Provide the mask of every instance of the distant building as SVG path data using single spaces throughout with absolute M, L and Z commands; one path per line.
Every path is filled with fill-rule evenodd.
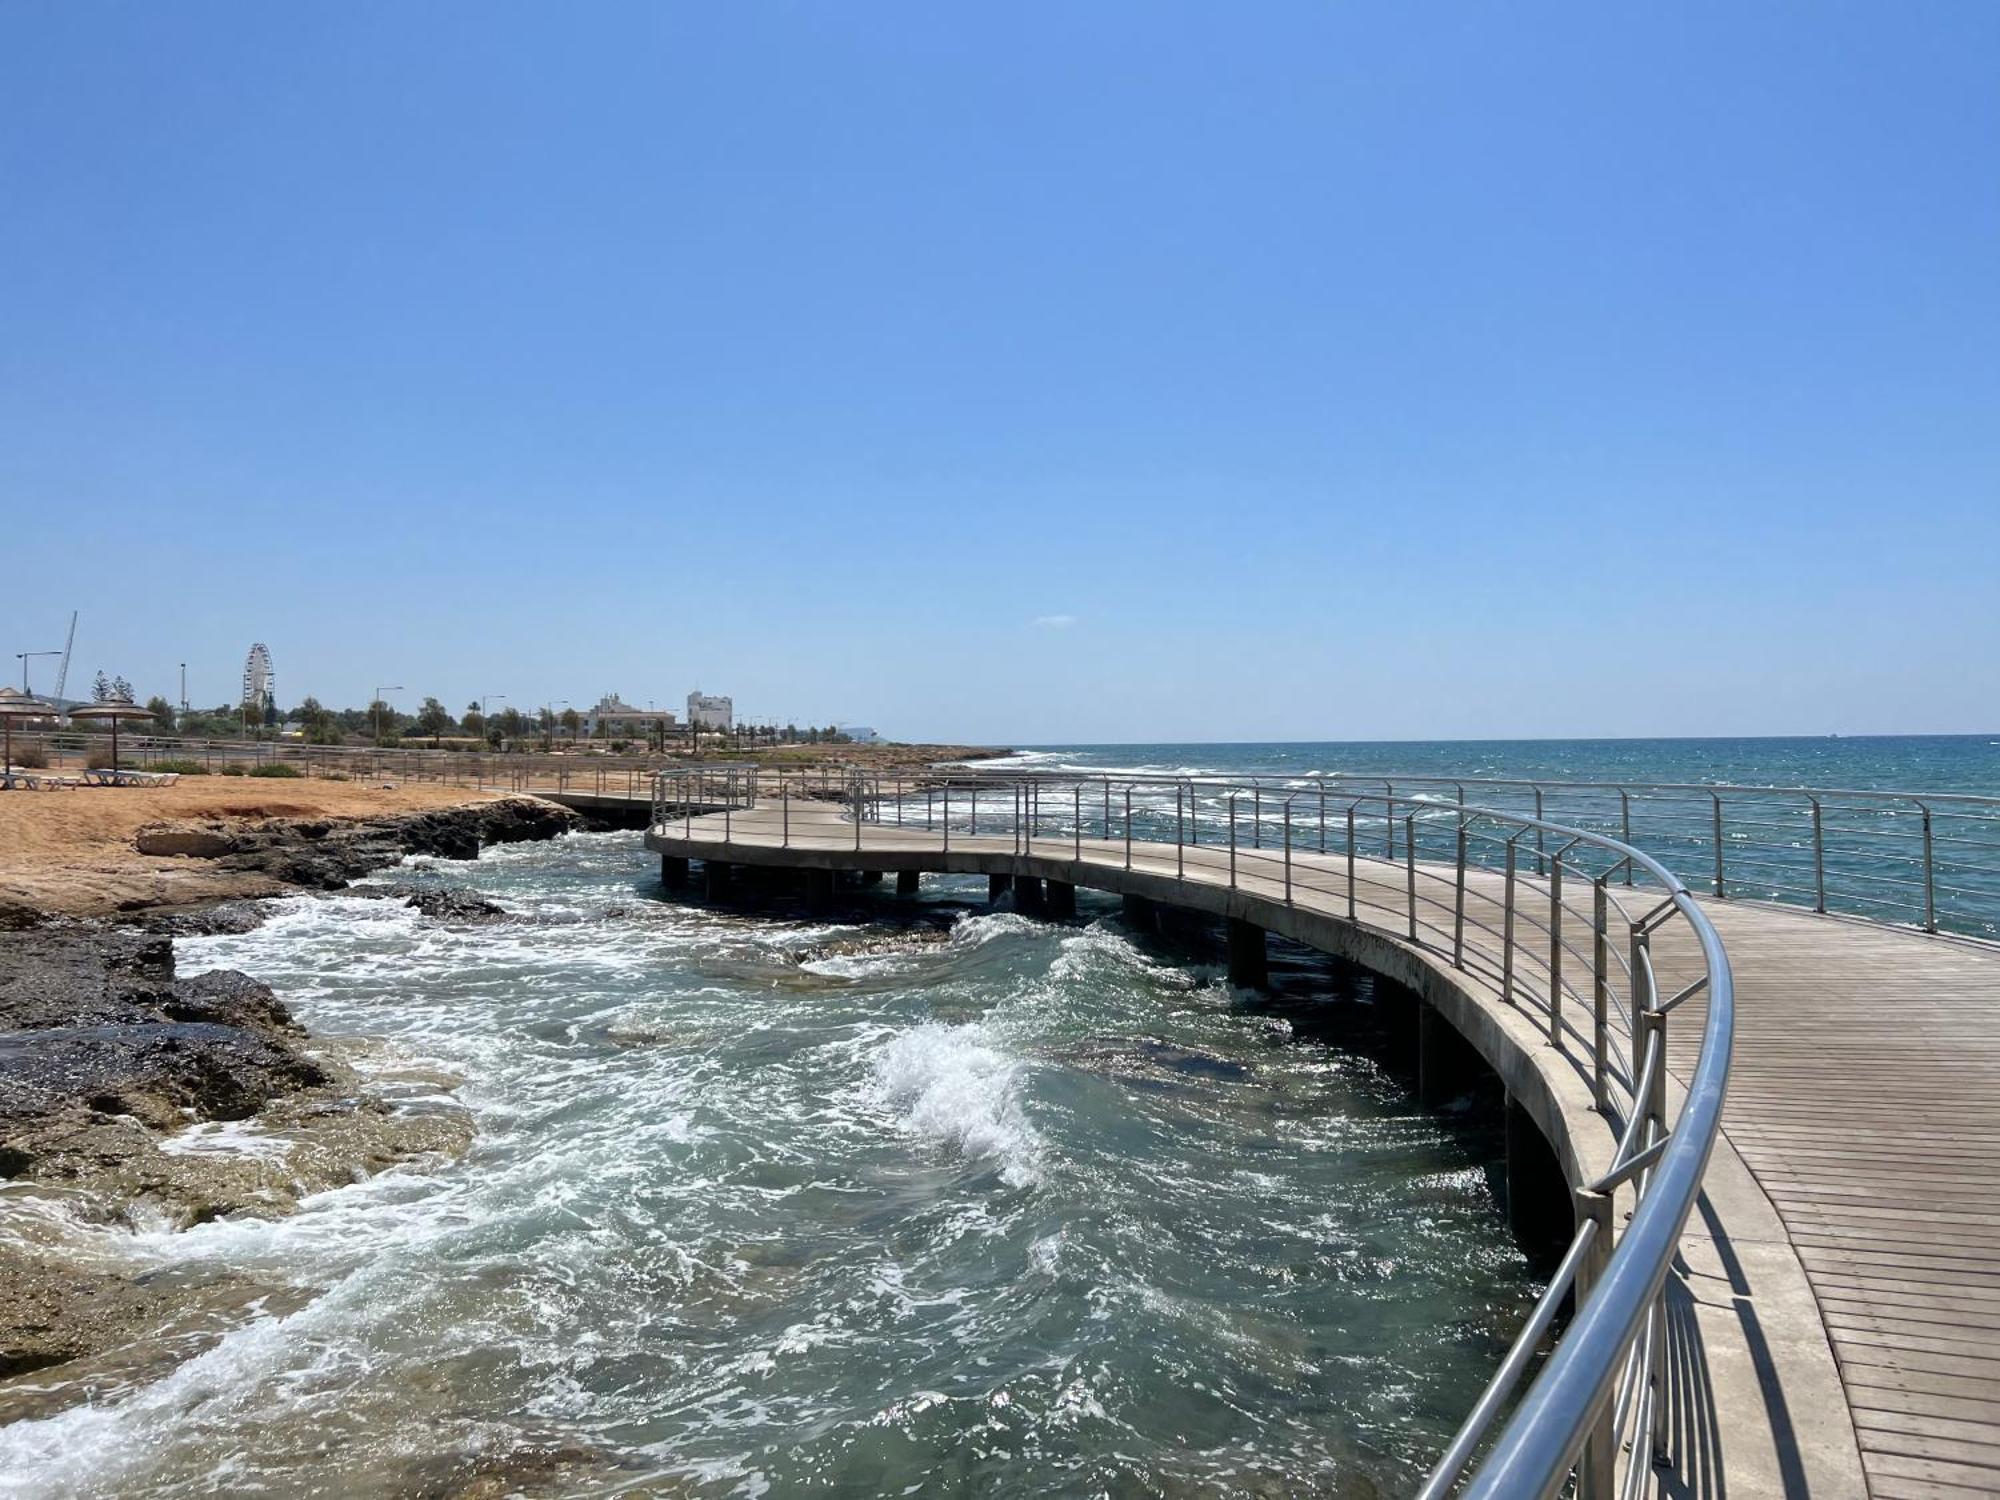
M 676 724 L 676 716 L 669 711 L 636 707 L 623 702 L 614 692 L 603 696 L 596 705 L 586 711 L 583 722 L 586 736 L 642 735 L 651 731 L 657 724 L 671 730 Z
M 843 724 L 839 726 L 840 732 L 856 743 L 874 743 L 880 740 L 880 735 L 874 728 L 867 726 Z
M 727 730 L 733 728 L 733 699 L 727 696 L 704 695 L 698 689 L 688 694 L 687 709 L 689 723 L 703 729 Z

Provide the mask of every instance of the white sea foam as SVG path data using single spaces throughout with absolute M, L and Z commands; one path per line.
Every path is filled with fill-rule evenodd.
M 903 1127 L 915 1135 L 956 1147 L 968 1156 L 991 1158 L 1000 1164 L 1002 1179 L 1012 1186 L 1027 1186 L 1039 1181 L 1041 1142 L 1018 1099 L 1022 1061 L 999 1046 L 984 1023 L 956 1026 L 928 1023 L 896 1035 L 874 1058 L 874 1083 L 880 1099 L 899 1110 Z

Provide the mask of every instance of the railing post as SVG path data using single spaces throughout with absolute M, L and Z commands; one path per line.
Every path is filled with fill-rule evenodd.
M 1621 787 L 1619 793 L 1621 805 L 1621 841 L 1629 847 L 1631 843 L 1631 812 L 1629 791 Z M 1624 882 L 1627 887 L 1633 886 L 1636 878 L 1634 862 L 1626 861 L 1624 873 Z
M 1507 839 L 1504 869 L 1503 902 L 1503 958 L 1501 987 L 1503 1003 L 1512 1003 L 1516 921 L 1516 891 L 1519 833 Z
M 1614 1426 L 1615 1402 L 1608 1400 L 1587 1434 L 1576 1472 L 1576 1500 L 1611 1500 L 1614 1491 L 1619 1443 Z M 1578 1222 L 1594 1225 L 1592 1241 L 1578 1267 L 1575 1283 L 1575 1307 L 1580 1311 L 1604 1275 L 1613 1247 L 1614 1204 L 1611 1193 L 1576 1192 L 1575 1210 Z
M 1813 853 L 1816 902 L 1815 911 L 1822 913 L 1826 912 L 1826 899 L 1824 865 L 1823 808 L 1818 798 L 1811 798 L 1811 811 L 1813 830 Z
M 1176 783 L 1176 878 L 1184 878 L 1185 870 L 1186 825 L 1183 820 L 1182 807 L 1182 786 Z M 1126 792 L 1127 815 L 1127 868 L 1130 864 L 1130 788 Z
M 1649 964 L 1650 935 L 1641 923 L 1633 922 L 1629 934 L 1630 1002 L 1631 1073 L 1632 1086 L 1636 1090 L 1644 1060 L 1644 1016 L 1650 1011 L 1652 983 Z M 1636 1110 L 1643 1106 L 1635 1094 L 1631 1106 Z
M 950 829 L 949 820 L 950 811 L 949 798 L 950 783 L 948 778 L 942 788 L 943 815 L 941 820 L 943 852 L 948 853 Z
M 1464 937 L 1466 894 L 1468 836 L 1465 818 L 1461 813 L 1456 834 L 1453 960 L 1456 967 L 1464 969 Z
M 1125 846 L 1124 855 L 1124 867 L 1129 870 L 1132 863 L 1132 837 L 1131 789 L 1128 785 L 1124 793 Z M 1107 825 L 1107 839 L 1110 832 Z
M 1111 805 L 1109 779 L 1107 778 L 1102 782 L 1103 796 L 1103 838 L 1108 842 L 1112 838 L 1111 827 Z
M 1227 807 L 1229 827 L 1229 842 L 1228 846 L 1229 858 L 1229 885 L 1232 890 L 1236 885 L 1236 852 L 1237 836 L 1235 810 L 1235 794 L 1231 793 L 1227 799 Z
M 1549 1007 L 1548 1033 L 1551 1045 L 1560 1046 L 1563 959 L 1562 928 L 1563 907 L 1562 902 L 1562 855 L 1560 851 L 1550 864 L 1549 875 L 1550 904 Z
M 1261 783 L 1253 785 L 1253 849 L 1261 849 Z
M 1407 924 L 1408 937 L 1413 942 L 1418 941 L 1418 920 L 1416 886 L 1417 876 L 1417 845 L 1415 829 L 1415 813 L 1406 815 L 1405 832 Z
M 1385 780 L 1384 810 L 1385 832 L 1385 857 L 1392 862 L 1395 858 L 1393 802 L 1393 785 Z
M 789 848 L 789 786 L 781 781 L 782 825 L 782 847 Z
M 1284 805 L 1284 869 L 1285 901 L 1288 906 L 1293 905 L 1292 870 L 1292 850 L 1291 799 L 1288 797 Z
M 1593 907 L 1593 1048 L 1592 1084 L 1597 1109 L 1602 1114 L 1608 1109 L 1607 1054 L 1609 986 L 1608 964 L 1609 960 L 1608 924 L 1609 902 L 1607 873 L 1594 880 Z
M 1722 799 L 1719 793 L 1712 793 L 1713 811 L 1713 837 L 1714 851 L 1713 892 L 1718 899 L 1726 899 L 1725 884 Z
M 1321 854 L 1326 854 L 1326 795 L 1323 781 L 1318 789 L 1318 847 Z
M 1537 826 L 1535 831 L 1537 855 L 1537 874 L 1547 874 L 1547 863 L 1544 857 L 1546 848 L 1544 830 Z M 1534 788 L 1535 806 L 1535 816 L 1538 821 L 1544 819 L 1544 789 L 1538 785 Z
M 1920 804 L 1922 815 L 1923 871 L 1925 910 L 1925 931 L 1932 934 L 1937 932 L 1934 872 L 1934 849 L 1932 812 L 1928 805 Z
M 1081 852 L 1081 811 L 1080 807 L 1081 783 L 1079 782 L 1073 788 L 1073 858 L 1080 862 Z
M 1356 860 L 1356 802 L 1349 801 L 1345 816 L 1346 828 L 1347 911 L 1348 921 L 1353 922 L 1357 921 Z

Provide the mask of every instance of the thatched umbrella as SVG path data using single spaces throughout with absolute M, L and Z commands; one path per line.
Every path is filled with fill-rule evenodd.
M 111 771 L 118 770 L 118 728 L 120 720 L 136 718 L 151 719 L 155 717 L 152 711 L 129 701 L 113 699 L 83 705 L 70 710 L 71 719 L 96 718 L 108 720 L 111 724 L 112 738 Z
M 52 717 L 57 711 L 53 705 L 9 687 L 0 687 L 0 724 L 4 725 L 4 758 L 0 758 L 0 769 L 11 768 L 11 731 L 14 720 Z

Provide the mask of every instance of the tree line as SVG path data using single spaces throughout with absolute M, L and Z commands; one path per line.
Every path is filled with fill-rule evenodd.
M 350 743 L 390 746 L 427 743 L 434 748 L 552 748 L 559 742 L 573 745 L 585 739 L 585 718 L 572 707 L 557 712 L 547 706 L 527 715 L 511 706 L 489 716 L 476 700 L 455 717 L 436 696 L 425 697 L 414 713 L 403 713 L 379 698 L 362 708 L 332 709 L 310 695 L 285 712 L 269 701 L 262 706 L 225 704 L 180 713 L 167 699 L 156 694 L 146 702 L 157 732 L 195 738 L 269 738 L 292 729 L 307 744 L 335 746 Z M 646 749 L 664 752 L 669 745 L 751 748 L 761 745 L 847 743 L 851 740 L 835 726 L 743 724 L 724 729 L 671 724 L 664 717 L 597 727 L 590 739 L 620 751 L 641 743 Z M 100 672 L 100 697 L 130 701 L 131 690 L 122 678 L 106 682 Z

